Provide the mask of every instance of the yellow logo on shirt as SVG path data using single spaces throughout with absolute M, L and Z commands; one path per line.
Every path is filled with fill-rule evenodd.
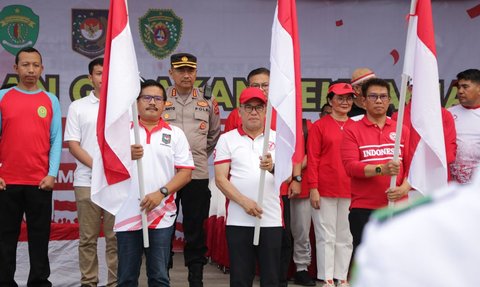
M 45 118 L 47 115 L 47 110 L 44 106 L 40 106 L 39 108 L 38 106 L 37 112 L 38 116 L 42 118 Z

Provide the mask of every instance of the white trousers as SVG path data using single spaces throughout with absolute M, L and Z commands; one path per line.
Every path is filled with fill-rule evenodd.
M 310 239 L 309 235 L 310 231 L 312 217 L 311 210 L 312 210 L 309 198 L 290 199 L 291 223 L 291 230 L 293 238 L 293 258 L 297 271 L 302 271 L 307 269 L 311 262 L 311 252 Z
M 352 236 L 350 232 L 348 216 L 349 213 L 350 199 L 344 198 L 321 197 L 320 202 L 320 210 L 313 209 L 312 215 L 314 226 L 316 241 L 317 278 L 323 280 L 332 280 L 330 279 L 346 280 L 347 276 L 353 248 L 352 241 Z

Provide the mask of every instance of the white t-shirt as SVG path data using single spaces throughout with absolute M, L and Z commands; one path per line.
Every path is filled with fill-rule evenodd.
M 145 194 L 156 192 L 170 181 L 174 177 L 176 168 L 188 168 L 193 170 L 195 168 L 189 144 L 183 131 L 179 127 L 172 126 L 161 120 L 158 125 L 150 132 L 140 125 L 140 141 L 144 150 L 144 154 L 142 158 L 144 177 Z M 140 202 L 138 183 L 137 165 L 134 164 L 132 175 L 132 186 L 127 199 L 118 212 L 115 217 L 115 222 L 114 231 L 132 231 L 142 229 L 141 221 Z M 149 229 L 157 229 L 169 227 L 174 225 L 177 208 L 175 202 L 176 192 L 164 198 L 160 204 L 154 209 L 148 213 L 147 217 Z M 131 140 L 134 142 L 133 128 L 131 131 Z
M 384 222 L 373 221 L 366 225 L 362 243 L 356 254 L 357 275 L 352 285 L 356 287 L 405 287 L 448 286 L 480 286 L 480 278 L 478 274 L 480 258 L 478 218 L 480 218 L 480 176 L 476 176 L 471 185 L 460 186 L 452 185 L 445 190 L 435 192 L 433 201 L 417 207 Z
M 80 146 L 91 156 L 93 157 L 95 149 L 98 144 L 96 134 L 96 129 L 99 105 L 99 99 L 94 95 L 92 90 L 87 97 L 73 101 L 69 108 L 67 117 L 64 137 L 64 141 L 75 141 L 80 142 Z M 77 166 L 74 173 L 74 180 L 73 185 L 76 186 L 91 187 L 91 169 L 75 159 Z
M 457 153 L 455 162 L 450 165 L 451 173 L 453 178 L 460 183 L 469 183 L 473 172 L 480 163 L 480 108 L 474 109 L 467 109 L 460 105 L 458 105 L 448 109 L 451 113 L 454 119 L 456 131 Z
M 221 135 L 214 151 L 214 164 L 230 162 L 230 181 L 237 189 L 241 193 L 254 201 L 258 201 L 258 189 L 261 170 L 259 167 L 260 162 L 259 158 L 262 154 L 264 138 L 263 134 L 254 139 L 251 138 L 240 128 L 230 131 Z M 261 222 L 261 227 L 277 227 L 282 226 L 282 219 L 280 197 L 280 192 L 274 188 L 274 176 L 270 173 L 266 171 L 263 205 L 262 207 L 263 211 Z M 255 217 L 248 215 L 240 205 L 233 201 L 227 200 L 227 218 L 226 225 L 254 227 L 255 223 Z M 275 162 L 275 131 L 270 131 L 269 150 Z

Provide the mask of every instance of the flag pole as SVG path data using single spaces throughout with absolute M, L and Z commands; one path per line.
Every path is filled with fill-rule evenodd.
M 271 102 L 267 99 L 266 122 L 265 120 L 264 135 L 263 150 L 262 154 L 264 159 L 265 159 L 269 146 L 270 129 L 271 125 L 272 110 L 272 106 Z M 259 186 L 258 191 L 257 204 L 261 209 L 263 204 L 264 190 L 266 171 L 262 169 L 260 175 Z M 255 246 L 259 246 L 260 226 L 261 219 L 256 216 L 254 231 L 254 236 L 253 243 Z
M 414 42 L 412 37 L 415 37 L 416 31 L 416 21 L 412 20 L 416 12 L 416 6 L 417 0 L 412 0 L 410 9 L 406 44 L 403 69 L 401 77 L 401 81 L 399 103 L 396 130 L 395 144 L 394 149 L 393 161 L 398 161 L 399 157 L 403 123 L 405 104 L 406 98 L 407 84 L 409 76 L 412 75 L 414 50 L 413 50 Z M 390 188 L 395 188 L 396 184 L 397 176 L 395 175 L 391 177 L 390 184 Z M 394 207 L 395 203 L 393 201 L 389 201 L 389 207 Z
M 138 113 L 137 104 L 136 100 L 132 105 L 133 128 L 134 130 L 134 144 L 140 144 L 139 126 Z M 144 175 L 143 170 L 143 165 L 142 158 L 137 159 L 138 179 L 139 184 L 140 202 L 145 198 Z M 141 214 L 142 227 L 144 248 L 148 248 L 149 246 L 148 228 L 147 213 L 146 208 Z

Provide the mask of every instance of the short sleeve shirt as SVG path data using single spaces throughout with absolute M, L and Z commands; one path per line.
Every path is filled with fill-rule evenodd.
M 250 137 L 239 126 L 239 128 L 221 135 L 214 152 L 214 164 L 230 163 L 230 181 L 237 189 L 241 193 L 254 201 L 258 201 L 258 189 L 261 170 L 259 167 L 259 158 L 262 154 L 264 138 L 263 134 L 254 139 Z M 275 190 L 274 183 L 274 176 L 270 173 L 266 171 L 263 203 L 262 207 L 263 211 L 261 222 L 261 227 L 278 227 L 283 225 L 281 211 L 280 194 L 279 190 Z M 226 225 L 235 226 L 242 226 L 253 227 L 255 224 L 255 218 L 247 214 L 241 206 L 235 202 L 227 200 L 227 218 Z M 275 132 L 270 130 L 269 150 L 275 162 Z
M 181 129 L 170 125 L 161 120 L 158 125 L 151 132 L 144 128 L 140 127 L 140 141 L 144 149 L 144 154 L 142 158 L 144 175 L 145 194 L 156 192 L 173 178 L 175 174 L 175 169 L 182 168 L 194 169 L 194 165 L 192 156 L 188 142 L 185 135 Z M 114 229 L 116 232 L 123 231 L 132 231 L 142 229 L 140 205 L 140 199 L 138 185 L 138 172 L 135 164 L 133 169 L 132 180 L 132 187 L 129 192 L 128 198 L 125 202 L 116 216 Z M 148 229 L 158 229 L 172 226 L 175 222 L 177 207 L 175 203 L 176 193 L 168 195 L 161 203 L 147 215 L 148 225 Z M 133 128 L 131 134 L 132 143 L 134 139 Z

